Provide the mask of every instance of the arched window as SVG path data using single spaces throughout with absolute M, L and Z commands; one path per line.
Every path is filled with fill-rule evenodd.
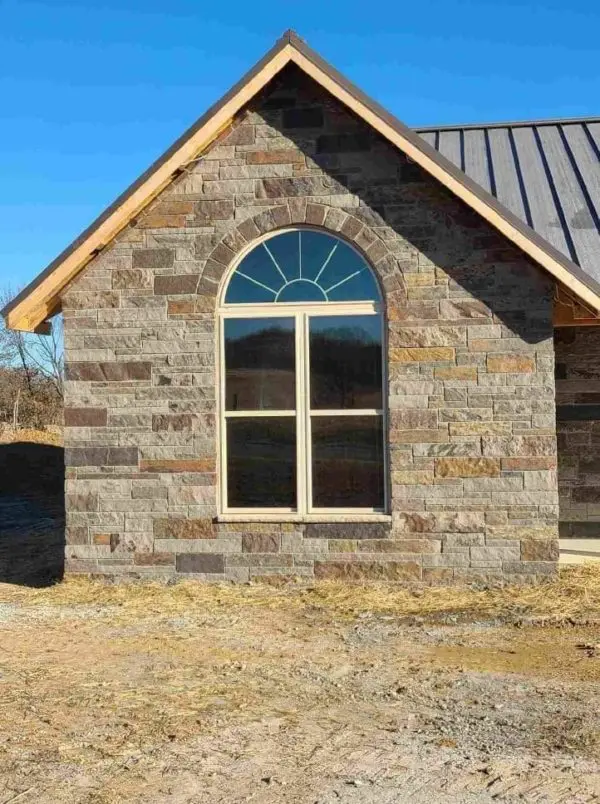
M 221 362 L 222 512 L 272 514 L 368 513 L 385 511 L 385 477 L 383 367 L 382 361 L 383 327 L 382 303 L 378 284 L 369 265 L 357 251 L 341 239 L 319 230 L 305 228 L 275 232 L 253 246 L 238 262 L 223 292 L 221 307 Z

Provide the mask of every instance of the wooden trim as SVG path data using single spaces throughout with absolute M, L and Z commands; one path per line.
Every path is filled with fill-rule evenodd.
M 515 216 L 423 140 L 346 80 L 292 33 L 288 32 L 262 60 L 217 104 L 213 107 L 187 132 L 136 182 L 2 312 L 10 328 L 33 331 L 59 308 L 62 291 L 82 269 L 103 248 L 171 182 L 180 169 L 204 151 L 231 123 L 235 115 L 291 60 L 323 87 L 473 209 L 593 310 L 600 310 L 600 285 Z
M 553 323 L 555 327 L 584 326 L 600 326 L 600 315 L 594 315 L 594 311 L 586 307 L 576 300 L 566 291 L 562 287 L 557 287 L 554 305 Z

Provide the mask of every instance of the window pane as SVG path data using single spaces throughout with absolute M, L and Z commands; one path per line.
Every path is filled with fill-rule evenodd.
M 296 418 L 288 417 L 266 418 L 265 417 L 227 419 L 227 480 L 228 504 L 230 508 L 296 508 Z
M 308 229 L 283 232 L 260 243 L 243 258 L 230 280 L 225 297 L 225 303 L 314 302 L 339 301 L 376 300 L 380 298 L 379 289 L 373 273 L 364 258 L 342 240 L 324 233 Z
M 382 409 L 382 359 L 381 317 L 376 315 L 355 316 L 335 316 L 311 317 L 309 323 L 310 351 L 310 385 L 311 407 L 315 409 L 347 409 L 351 408 Z
M 382 421 L 381 416 L 340 416 L 322 417 L 311 417 L 312 433 L 312 466 L 313 506 L 320 508 L 373 508 L 382 509 L 384 505 L 384 489 Z
M 378 300 L 380 296 L 376 281 L 370 268 L 362 257 L 348 245 L 340 241 L 338 246 L 325 267 L 318 281 L 330 301 Z
M 263 319 L 225 319 L 226 410 L 264 410 L 268 409 L 295 410 L 295 327 L 293 318 L 267 318 Z

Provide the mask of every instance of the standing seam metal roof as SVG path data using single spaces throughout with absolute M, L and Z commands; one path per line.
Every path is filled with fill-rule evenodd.
M 597 281 L 600 281 L 600 118 L 588 118 L 421 128 L 415 129 L 428 143 L 503 204 L 524 222 Z

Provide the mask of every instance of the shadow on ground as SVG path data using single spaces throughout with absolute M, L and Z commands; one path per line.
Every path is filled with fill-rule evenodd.
M 65 523 L 64 496 L 64 451 L 62 447 L 24 442 L 16 442 L 8 444 L 0 444 L 0 582 L 37 586 L 48 585 L 62 578 L 64 570 Z

